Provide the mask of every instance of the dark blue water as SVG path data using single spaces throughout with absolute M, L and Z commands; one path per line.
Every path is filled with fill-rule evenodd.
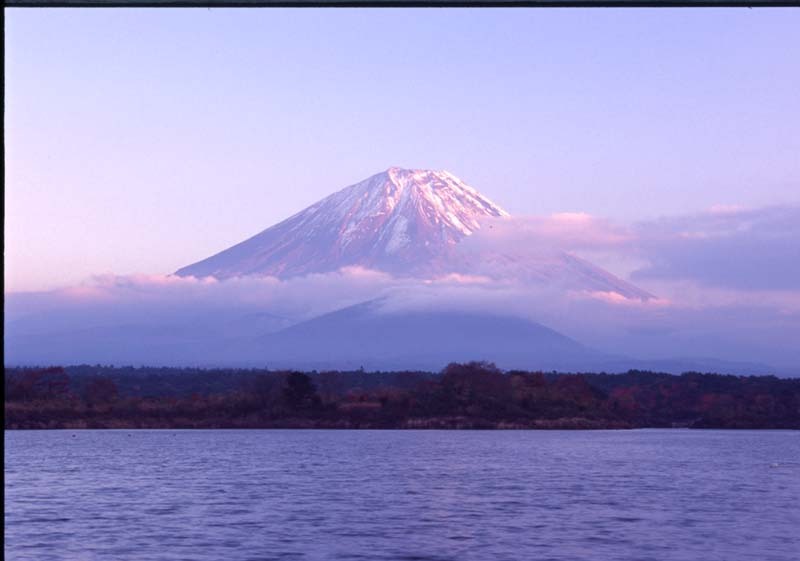
M 800 557 L 800 433 L 776 431 L 708 431 L 666 430 L 582 432 L 504 431 L 252 431 L 6 431 L 5 436 L 5 554 L 9 560 L 256 560 L 287 559 L 588 560 L 797 561 Z

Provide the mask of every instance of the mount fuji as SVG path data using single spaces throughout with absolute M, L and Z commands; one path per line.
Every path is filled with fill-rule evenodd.
M 242 242 L 206 259 L 180 269 L 174 274 L 183 276 L 226 278 L 257 275 L 284 278 L 335 271 L 352 265 L 377 270 L 401 277 L 433 278 L 455 273 L 479 276 L 497 280 L 515 279 L 528 283 L 558 286 L 572 290 L 614 292 L 626 298 L 649 299 L 652 295 L 577 256 L 557 249 L 537 253 L 536 257 L 515 253 L 513 248 L 462 252 L 462 241 L 477 232 L 487 220 L 501 220 L 511 215 L 478 191 L 447 171 L 416 170 L 393 167 L 335 193 L 281 222 Z
M 437 258 L 449 247 L 478 230 L 481 218 L 509 216 L 504 210 L 448 172 L 391 168 L 359 183 L 342 189 L 278 224 L 245 241 L 204 260 L 177 271 L 180 276 L 211 276 L 219 278 L 249 275 L 266 275 L 284 278 L 311 273 L 325 272 L 356 265 L 402 274 L 414 273 Z
M 644 301 L 653 296 L 594 265 L 558 248 L 520 248 L 508 243 L 475 243 L 495 239 L 490 227 L 510 217 L 505 210 L 448 172 L 392 168 L 333 194 L 248 240 L 177 272 L 178 276 L 226 279 L 260 276 L 283 279 L 299 278 L 297 283 L 178 282 L 162 296 L 160 285 L 126 283 L 108 288 L 107 297 L 88 299 L 85 291 L 38 295 L 13 295 L 6 305 L 5 364 L 30 365 L 65 364 L 108 364 L 338 369 L 440 369 L 450 361 L 489 360 L 504 368 L 617 372 L 633 368 L 677 372 L 701 369 L 740 374 L 772 371 L 766 366 L 691 358 L 639 359 L 594 349 L 502 304 L 479 300 L 497 287 L 510 288 L 509 294 L 525 294 L 537 284 L 548 290 L 530 292 L 558 299 L 558 290 L 597 291 Z M 328 283 L 348 282 L 348 274 L 313 278 L 315 273 L 337 272 L 349 266 L 388 272 L 392 278 L 367 287 L 334 287 L 326 294 Z M 439 297 L 455 289 L 450 282 L 452 273 L 489 278 L 488 286 L 458 292 L 454 301 Z M 261 290 L 261 285 L 280 289 L 279 297 L 238 297 L 236 291 Z M 180 286 L 193 286 L 200 291 L 184 290 Z

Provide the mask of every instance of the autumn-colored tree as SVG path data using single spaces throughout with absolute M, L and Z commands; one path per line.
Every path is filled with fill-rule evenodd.
M 110 405 L 118 399 L 119 393 L 116 383 L 112 379 L 105 377 L 96 377 L 87 384 L 85 391 L 85 399 L 87 403 L 92 406 L 105 405 Z
M 51 367 L 44 369 L 24 370 L 13 375 L 6 374 L 5 380 L 6 400 L 13 401 L 51 400 L 69 397 L 70 385 L 70 379 L 63 367 Z
M 288 405 L 294 409 L 299 409 L 309 407 L 315 404 L 320 400 L 316 393 L 316 387 L 309 376 L 301 372 L 290 372 L 286 377 L 283 393 L 285 399 Z

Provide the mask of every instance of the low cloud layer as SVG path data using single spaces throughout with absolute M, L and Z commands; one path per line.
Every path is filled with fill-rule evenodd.
M 649 263 L 631 275 L 632 280 L 645 279 L 692 280 L 705 286 L 746 290 L 800 290 L 800 207 L 783 206 L 749 210 L 718 208 L 695 216 L 665 219 L 635 226 L 635 251 Z
M 710 357 L 775 365 L 787 373 L 800 373 L 800 207 L 774 207 L 756 210 L 717 209 L 691 217 L 673 218 L 626 226 L 580 214 L 496 221 L 468 240 L 467 250 L 497 248 L 516 254 L 560 249 L 585 255 L 606 255 L 611 260 L 635 264 L 629 278 L 658 296 L 649 300 L 629 299 L 612 292 L 558 289 L 477 275 L 452 274 L 426 280 L 399 279 L 384 273 L 356 267 L 282 281 L 274 278 L 202 279 L 152 275 L 94 277 L 82 285 L 48 292 L 6 294 L 6 345 L 22 345 L 44 335 L 57 338 L 69 333 L 86 332 L 111 349 L 112 334 L 149 342 L 169 356 L 171 347 L 268 334 L 310 318 L 368 300 L 382 298 L 385 313 L 413 310 L 457 309 L 523 317 L 548 326 L 591 347 L 607 352 L 645 358 Z
M 521 255 L 538 253 L 558 248 L 597 259 L 628 276 L 630 281 L 644 283 L 665 281 L 688 282 L 707 287 L 748 291 L 800 291 L 800 206 L 787 205 L 752 209 L 729 207 L 716 207 L 702 213 L 623 225 L 582 213 L 565 213 L 544 217 L 525 217 L 491 221 L 469 241 L 467 247 L 513 251 Z

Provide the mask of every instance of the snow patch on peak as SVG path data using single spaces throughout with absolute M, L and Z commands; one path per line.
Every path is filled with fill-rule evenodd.
M 179 275 L 212 275 L 219 278 L 254 274 L 284 277 L 339 269 L 344 266 L 356 265 L 407 274 L 441 256 L 443 252 L 479 229 L 484 218 L 508 216 L 508 213 L 449 172 L 391 167 L 384 171 L 334 193 L 284 221 L 239 244 L 205 260 L 178 271 Z
M 385 246 L 385 251 L 388 255 L 394 253 L 403 247 L 409 244 L 410 240 L 407 231 L 408 225 L 408 221 L 404 216 L 400 216 L 394 223 L 388 240 Z

